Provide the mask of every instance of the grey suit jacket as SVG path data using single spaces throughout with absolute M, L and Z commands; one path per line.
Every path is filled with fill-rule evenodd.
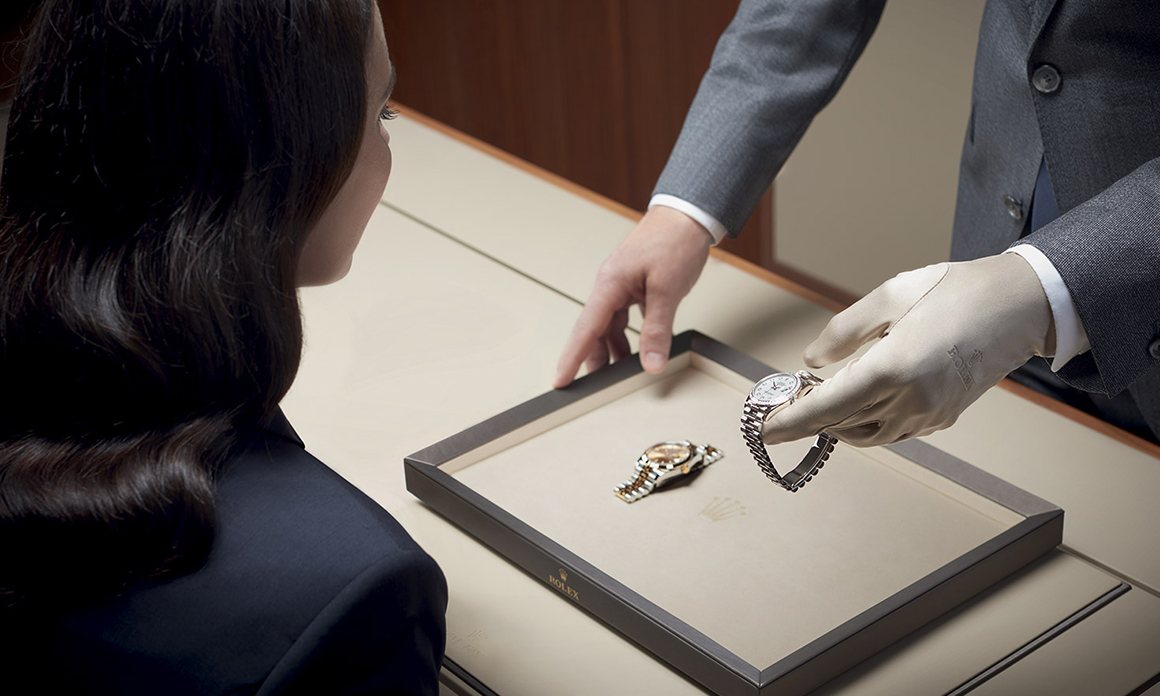
M 1058 375 L 1071 385 L 1112 396 L 1128 388 L 1153 431 L 1160 434 L 1160 3 L 1123 0 L 990 0 L 984 11 L 976 60 L 971 113 L 962 156 L 951 260 L 964 260 L 1002 252 L 1026 233 L 1030 203 L 1041 161 L 1046 161 L 1061 217 L 1025 238 L 1052 260 L 1072 295 L 1093 350 L 1071 360 Z M 669 161 L 654 190 L 686 199 L 715 216 L 735 236 L 817 112 L 831 100 L 876 27 L 885 0 L 743 0 L 734 20 L 722 36 Z M 1044 65 L 1054 68 L 1060 79 L 1052 91 L 1038 89 L 1032 75 Z

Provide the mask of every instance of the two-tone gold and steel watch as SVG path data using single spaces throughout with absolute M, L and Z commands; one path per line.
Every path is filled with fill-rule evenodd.
M 822 379 L 804 370 L 793 373 L 777 372 L 759 380 L 752 388 L 745 402 L 741 422 L 741 430 L 745 440 L 758 465 L 770 480 L 791 492 L 795 492 L 811 480 L 824 465 L 838 440 L 827 433 L 819 434 L 815 443 L 796 468 L 782 476 L 774 466 L 762 437 L 762 426 L 773 414 L 790 405 L 822 383 Z
M 710 445 L 695 445 L 686 440 L 661 442 L 648 448 L 638 459 L 632 476 L 614 489 L 617 496 L 627 503 L 632 503 L 649 494 L 658 488 L 693 471 L 708 466 L 723 457 L 722 451 Z

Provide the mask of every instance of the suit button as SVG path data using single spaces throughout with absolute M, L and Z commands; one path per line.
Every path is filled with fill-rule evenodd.
M 1009 214 L 1016 220 L 1022 220 L 1024 214 L 1022 209 L 1021 202 L 1017 199 L 1009 195 L 1004 195 L 1003 202 Z
M 1149 348 L 1149 353 L 1151 357 L 1155 359 L 1160 360 L 1160 338 L 1156 338 L 1150 343 Z
M 1061 81 L 1060 75 L 1056 68 L 1048 64 L 1044 64 L 1037 67 L 1032 76 L 1032 83 L 1036 90 L 1045 94 L 1054 92 L 1059 88 Z

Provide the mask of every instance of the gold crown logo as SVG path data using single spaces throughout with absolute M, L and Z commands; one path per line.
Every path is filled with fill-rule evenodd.
M 559 575 L 561 579 L 562 580 L 566 582 L 567 580 L 567 572 L 565 569 L 561 568 L 560 570 L 559 568 Z
M 723 498 L 719 497 L 714 497 L 702 510 L 698 515 L 712 522 L 717 522 L 737 516 L 744 516 L 746 513 L 746 508 L 740 501 L 727 497 Z

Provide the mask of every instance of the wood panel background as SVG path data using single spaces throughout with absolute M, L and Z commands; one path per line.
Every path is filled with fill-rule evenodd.
M 643 210 L 677 136 L 719 36 L 733 16 L 739 0 L 380 0 L 387 39 L 399 76 L 394 96 L 398 101 L 437 120 L 639 211 Z M 768 269 L 773 261 L 771 190 L 737 240 L 728 240 L 722 246 Z

